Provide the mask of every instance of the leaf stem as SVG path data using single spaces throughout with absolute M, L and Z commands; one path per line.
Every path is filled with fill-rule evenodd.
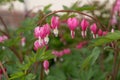
M 41 69 L 40 76 L 40 80 L 44 80 L 44 69 L 42 63 L 43 65 L 43 62 L 39 63 L 41 64 Z
M 0 66 L 7 80 L 9 80 L 9 78 L 3 66 L 1 60 L 0 62 Z
M 6 33 L 2 31 L 1 32 L 8 36 L 9 37 L 10 37 L 8 28 L 7 27 L 7 26 L 4 21 L 2 17 L 0 15 L 0 20 L 3 25 L 5 29 Z

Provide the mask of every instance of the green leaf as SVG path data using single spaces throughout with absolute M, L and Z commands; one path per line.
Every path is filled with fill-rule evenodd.
M 93 10 L 97 9 L 93 6 L 87 5 L 82 6 L 84 7 L 78 7 L 74 10 L 82 11 L 87 10 Z
M 95 47 L 92 52 L 93 53 L 89 55 L 83 62 L 81 66 L 82 71 L 83 69 L 87 69 L 94 64 L 97 59 L 98 58 L 100 53 L 100 49 L 97 47 Z
M 21 72 L 17 72 L 14 74 L 12 74 L 10 80 L 11 80 L 21 77 L 25 75 L 25 73 Z
M 50 5 L 45 6 L 43 10 L 44 11 L 50 10 L 49 9 L 52 5 L 53 4 L 48 4 Z
M 65 10 L 69 10 L 69 8 L 67 6 L 63 5 L 63 9 Z
M 25 77 L 25 80 L 35 80 L 36 77 L 37 76 L 31 73 L 29 74 Z
M 113 33 L 109 33 L 105 36 L 98 38 L 92 41 L 92 44 L 89 46 L 97 46 L 106 45 L 104 44 L 109 43 L 115 40 L 116 40 L 120 39 L 120 31 L 116 31 Z

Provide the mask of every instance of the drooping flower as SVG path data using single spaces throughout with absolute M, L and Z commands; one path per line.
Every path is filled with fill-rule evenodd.
M 68 48 L 67 48 L 63 50 L 63 53 L 66 54 L 70 54 L 71 52 L 72 51 Z
M 90 29 L 93 34 L 93 38 L 96 38 L 97 30 L 97 25 L 95 23 L 91 25 Z
M 41 27 L 36 27 L 34 31 L 34 34 L 37 39 L 38 37 L 39 43 L 39 44 L 43 43 L 44 44 L 48 44 L 49 40 L 48 35 L 49 37 L 50 31 L 50 26 L 47 24 L 46 24 Z
M 117 14 L 118 11 L 119 13 L 120 9 L 120 0 L 116 0 L 115 5 L 113 7 L 113 13 L 116 14 Z
M 79 44 L 75 47 L 79 49 L 80 49 L 84 47 L 87 43 L 87 41 L 85 41 L 78 43 Z
M 3 37 L 3 40 L 7 40 L 9 38 L 5 35 L 1 36 Z
M 102 36 L 103 34 L 103 32 L 100 28 L 98 31 L 98 36 Z
M 60 22 L 59 17 L 53 16 L 51 19 L 51 27 L 53 30 L 54 35 L 57 37 L 59 32 L 58 29 Z
M 40 40 L 36 40 L 34 43 L 34 50 L 37 51 L 38 49 L 43 47 L 44 45 L 41 40 L 41 44 L 39 41 Z
M 34 30 L 34 36 L 37 38 L 41 37 L 40 36 L 40 31 L 41 27 L 37 26 Z
M 68 26 L 71 31 L 71 37 L 74 38 L 75 34 L 75 30 L 77 27 L 79 23 L 80 22 L 76 19 L 78 18 L 73 17 L 75 18 L 69 18 L 67 21 Z
M 115 26 L 113 25 L 117 24 L 117 19 L 115 15 L 113 15 L 111 21 L 111 25 Z
M 89 25 L 89 23 L 85 18 L 81 21 L 81 25 L 80 23 L 82 31 L 81 34 L 84 39 L 86 36 L 86 31 Z
M 48 75 L 49 71 L 49 61 L 47 60 L 46 59 L 43 63 L 44 70 L 47 75 Z
M 103 31 L 103 36 L 106 36 L 108 32 L 107 31 Z
M 0 37 L 0 43 L 2 43 L 9 38 L 5 35 L 1 36 Z
M 0 43 L 3 42 L 3 38 L 4 37 L 0 36 Z
M 111 32 L 114 33 L 114 28 L 113 29 L 112 27 Z
M 54 50 L 53 52 L 52 50 L 52 54 L 56 56 L 57 57 L 62 57 L 64 55 L 63 51 L 58 51 Z

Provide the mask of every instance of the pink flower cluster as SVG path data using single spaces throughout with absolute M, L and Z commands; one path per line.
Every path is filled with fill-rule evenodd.
M 37 39 L 34 43 L 34 49 L 37 50 L 40 48 L 41 48 L 46 45 L 47 45 L 49 41 L 49 37 L 51 29 L 53 30 L 53 32 L 55 35 L 56 37 L 58 35 L 58 31 L 59 23 L 60 22 L 58 17 L 53 16 L 51 19 L 51 25 L 47 24 L 43 25 L 44 26 L 39 26 L 34 29 L 34 35 Z
M 48 44 L 49 38 L 48 37 L 50 33 L 50 28 L 49 24 L 46 24 L 41 27 L 39 27 L 39 26 L 35 28 L 34 33 L 34 34 L 37 39 L 34 43 L 34 49 L 37 50 L 37 49 L 42 47 L 47 44 Z
M 115 4 L 114 5 L 112 10 L 113 14 L 111 20 L 111 24 L 113 25 L 117 24 L 117 15 L 120 15 L 120 14 L 117 13 L 120 13 L 120 0 L 116 0 Z
M 116 15 L 118 11 L 119 13 L 120 9 L 120 0 L 116 0 L 115 4 L 113 8 L 113 11 Z
M 37 39 L 34 43 L 34 49 L 37 50 L 40 48 L 41 48 L 46 45 L 47 45 L 49 41 L 49 36 L 51 31 L 52 29 L 52 31 L 57 38 L 59 32 L 58 30 L 60 23 L 59 17 L 53 16 L 51 19 L 51 25 L 47 24 L 42 25 L 44 26 L 39 26 L 34 29 L 34 35 Z M 83 18 L 81 22 L 75 17 L 71 18 L 68 18 L 67 23 L 69 30 L 70 28 L 71 33 L 71 37 L 74 38 L 75 36 L 75 29 L 78 27 L 82 28 L 81 29 L 81 34 L 84 39 L 87 35 L 87 30 L 89 26 L 90 26 L 90 31 L 92 32 L 93 36 L 93 38 L 95 38 L 98 36 L 96 35 L 101 36 L 106 34 L 106 32 L 105 32 L 100 29 L 98 31 L 98 28 L 96 24 L 97 23 L 93 23 L 91 26 L 90 25 L 88 21 L 86 20 L 88 19 Z M 60 53 L 59 56 L 62 55 L 62 51 L 61 53 L 60 51 L 61 55 Z
M 55 51 L 57 50 L 52 51 L 52 55 L 53 54 L 57 57 L 61 57 L 66 54 L 70 54 L 71 52 L 72 51 L 68 48 L 67 48 L 65 49 L 64 49 L 60 51 Z
M 9 38 L 5 35 L 1 36 L 0 37 L 0 43 L 2 43 Z

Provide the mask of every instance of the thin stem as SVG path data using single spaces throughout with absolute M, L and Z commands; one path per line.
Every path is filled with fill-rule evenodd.
M 7 80 L 9 80 L 9 78 L 3 66 L 1 60 L 0 62 L 0 66 Z
M 113 43 L 116 45 L 114 49 L 114 55 L 113 68 L 112 74 L 113 80 L 117 80 L 116 79 L 118 73 L 118 71 L 119 67 L 118 69 L 119 64 L 117 64 L 118 59 L 119 49 L 117 43 Z
M 8 36 L 9 34 L 9 32 L 7 26 L 4 21 L 2 17 L 0 15 L 0 20 L 4 27 L 7 34 Z
M 0 33 L 1 33 L 9 37 L 9 35 L 7 33 L 0 29 Z
M 100 56 L 100 67 L 103 72 L 104 72 L 104 56 L 103 52 Z
M 43 21 L 49 16 L 55 14 L 59 12 L 68 12 L 66 13 L 72 12 L 76 13 L 87 16 L 94 20 L 95 22 L 96 20 L 100 27 L 101 25 L 106 31 L 106 27 L 102 24 L 100 22 L 97 18 L 89 15 L 85 13 L 79 11 L 69 10 L 57 10 L 59 11 L 55 11 L 50 13 L 45 16 L 38 22 L 38 27 L 40 25 L 41 26 Z
M 14 47 L 10 47 L 10 50 L 14 52 L 14 53 L 21 63 L 22 63 L 23 60 L 22 57 L 21 58 L 19 54 Z
M 44 80 L 44 69 L 42 64 L 44 63 L 42 61 L 41 64 L 41 69 L 40 76 L 40 80 Z
M 111 20 L 114 14 L 114 11 L 113 10 L 115 5 L 117 1 L 118 0 L 116 0 L 114 4 L 113 3 L 113 7 L 110 14 L 110 17 L 107 30 L 109 31 L 110 29 L 111 24 Z

